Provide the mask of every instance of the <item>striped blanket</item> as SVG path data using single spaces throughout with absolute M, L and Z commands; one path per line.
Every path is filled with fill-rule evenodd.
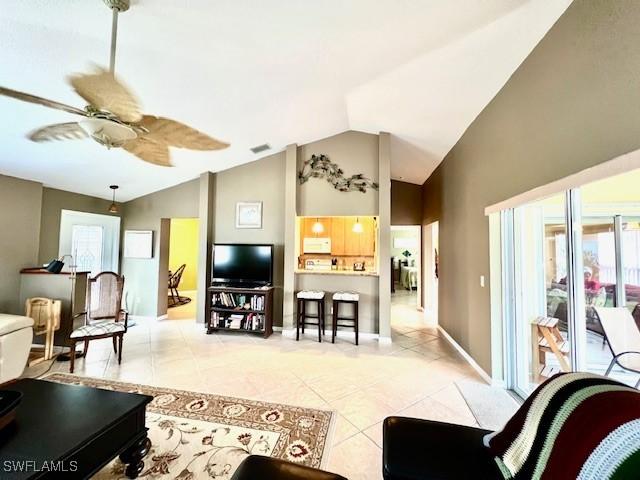
M 484 439 L 505 479 L 578 479 L 582 480 L 627 479 L 640 479 L 640 392 L 609 378 L 586 373 L 567 373 L 554 376 L 536 389 L 501 431 L 487 435 Z

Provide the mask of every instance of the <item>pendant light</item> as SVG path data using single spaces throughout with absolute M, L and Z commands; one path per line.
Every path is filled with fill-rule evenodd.
M 355 233 L 359 233 L 357 234 L 363 233 L 364 227 L 363 229 L 363 225 L 359 222 L 359 217 L 356 218 L 356 223 L 353 225 L 352 230 Z
M 119 188 L 118 185 L 110 185 L 109 189 L 112 189 L 113 193 L 112 202 L 108 210 L 111 213 L 118 213 L 118 208 L 116 203 L 115 202 L 115 194 L 117 189 Z
M 312 232 L 317 235 L 322 233 L 324 232 L 324 228 L 323 224 L 319 221 L 319 218 L 316 218 L 316 222 L 313 224 L 312 228 Z

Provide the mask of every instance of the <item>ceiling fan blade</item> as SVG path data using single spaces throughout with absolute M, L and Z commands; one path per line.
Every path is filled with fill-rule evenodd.
M 82 129 L 78 123 L 71 122 L 69 123 L 65 123 L 49 125 L 35 130 L 28 135 L 29 139 L 36 142 L 41 142 L 55 140 L 80 139 L 87 138 L 88 136 L 86 132 Z
M 159 142 L 162 142 L 174 147 L 195 150 L 217 150 L 227 148 L 229 144 L 215 139 L 193 128 L 174 120 L 162 117 L 158 117 L 149 115 L 144 115 L 140 124 L 150 132 L 144 135 L 145 138 L 151 138 Z
M 65 111 L 69 113 L 85 116 L 86 117 L 88 113 L 81 109 L 40 97 L 0 86 L 0 94 L 9 97 L 19 100 L 52 108 Z
M 82 74 L 69 77 L 69 81 L 75 91 L 91 105 L 99 109 L 108 111 L 118 116 L 122 121 L 134 123 L 140 121 L 142 117 L 138 103 L 133 94 L 121 83 L 116 79 L 112 73 L 103 69 L 99 69 L 95 74 Z
M 173 166 L 170 161 L 170 156 L 168 147 L 165 143 L 157 142 L 150 138 L 144 137 L 139 137 L 136 139 L 125 143 L 122 148 L 144 161 L 150 163 L 161 166 L 169 167 Z

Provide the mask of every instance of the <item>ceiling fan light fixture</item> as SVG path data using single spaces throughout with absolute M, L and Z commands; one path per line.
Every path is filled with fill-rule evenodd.
M 127 142 L 137 138 L 137 135 L 133 128 L 110 120 L 98 118 L 88 118 L 77 123 L 92 138 L 99 143 L 109 148 L 114 147 L 120 147 Z

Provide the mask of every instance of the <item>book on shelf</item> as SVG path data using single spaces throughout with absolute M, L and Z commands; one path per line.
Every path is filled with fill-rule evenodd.
M 253 312 L 246 314 L 222 314 L 213 310 L 211 313 L 211 326 L 214 328 L 239 329 L 245 330 L 262 331 L 264 328 L 264 314 L 254 313 Z
M 244 294 L 236 294 L 225 292 L 214 293 L 212 298 L 213 302 L 213 306 L 220 308 L 237 309 L 248 309 L 252 310 L 263 311 L 265 307 L 265 295 L 252 295 L 248 296 Z

